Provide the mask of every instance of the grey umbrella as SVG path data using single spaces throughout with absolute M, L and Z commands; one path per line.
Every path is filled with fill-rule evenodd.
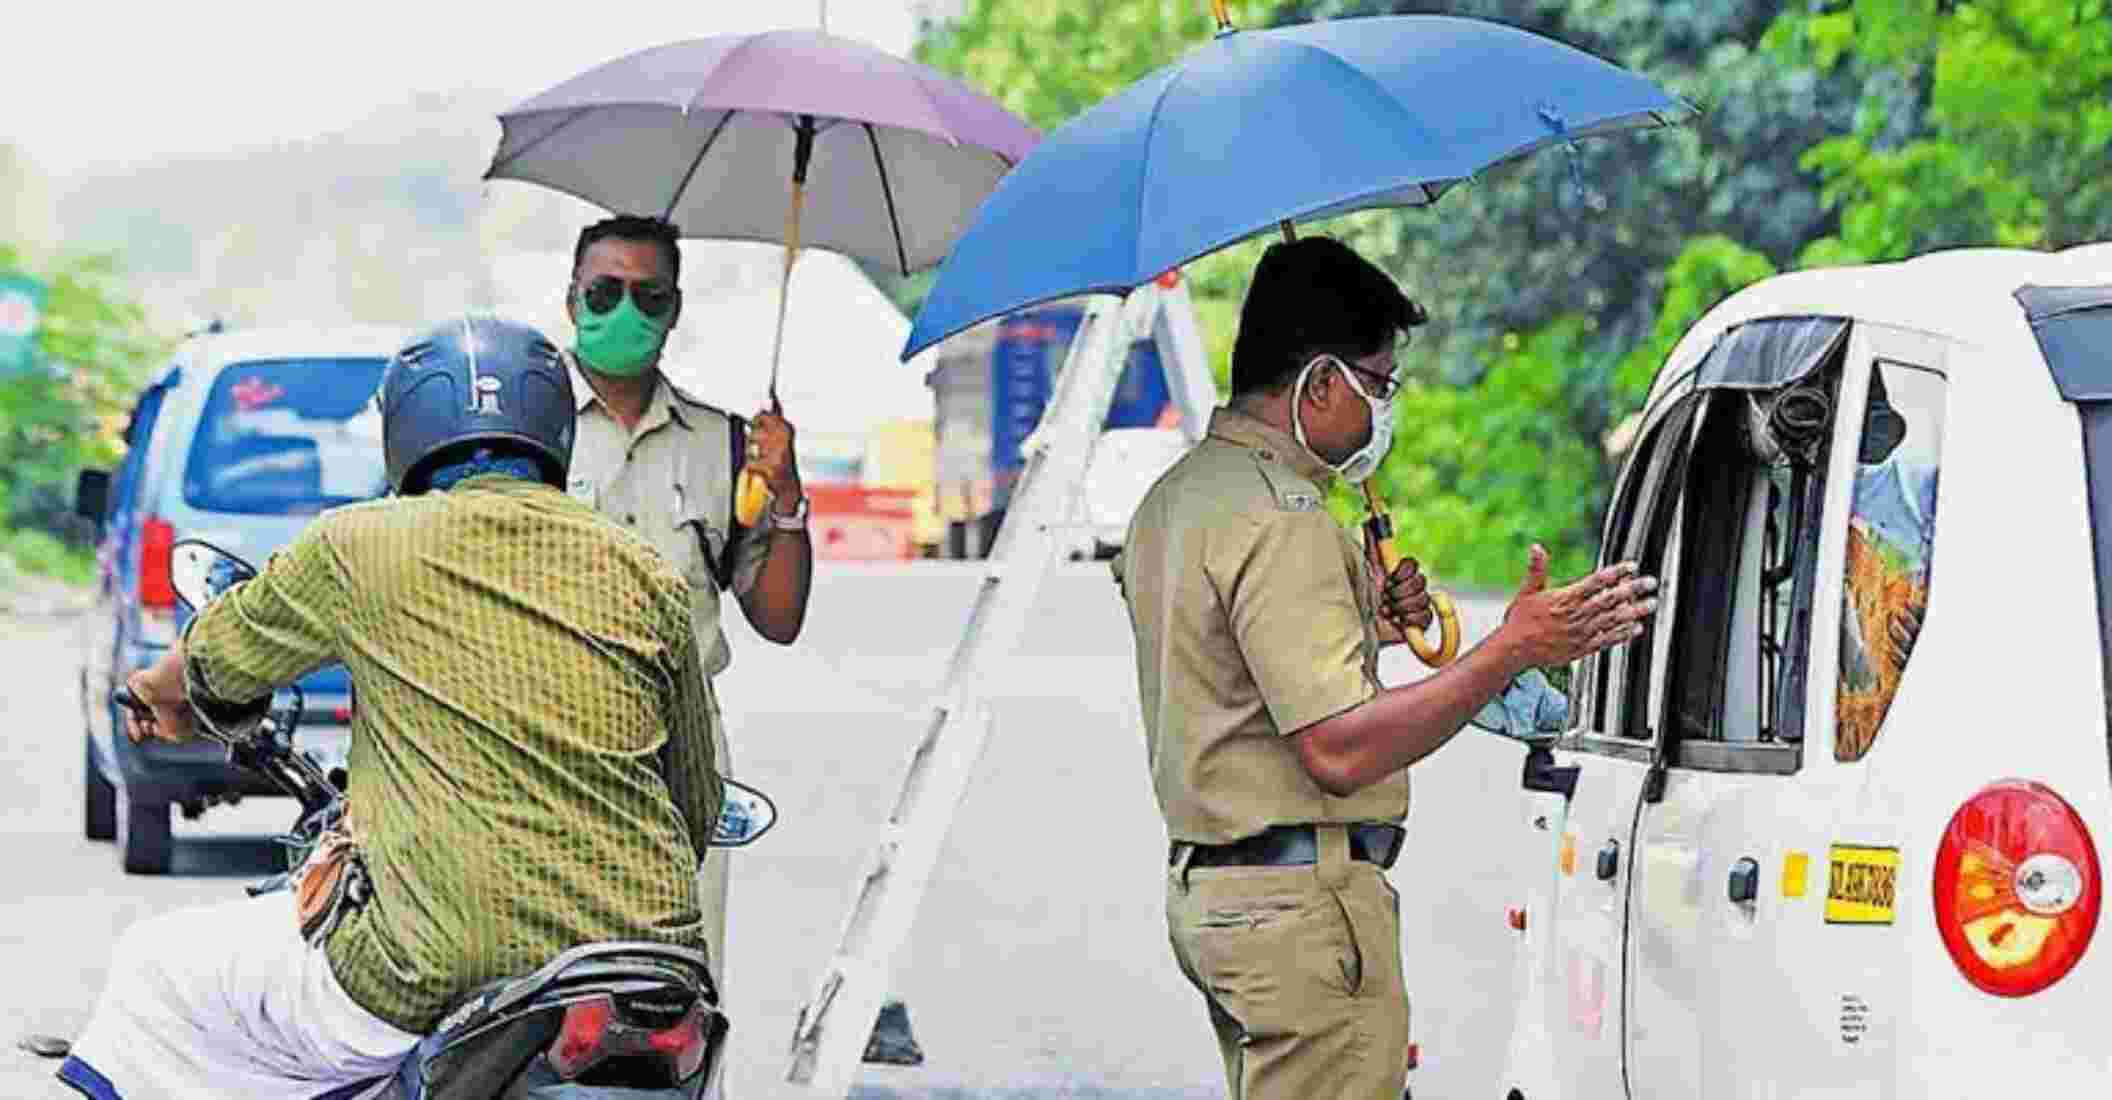
M 789 276 L 801 247 L 817 247 L 894 268 L 906 275 L 934 266 L 946 255 L 982 200 L 1039 139 L 1039 133 L 993 100 L 937 71 L 826 31 L 784 30 L 693 39 L 642 50 L 586 71 L 501 114 L 502 138 L 484 178 L 536 182 L 617 212 L 657 215 L 677 224 L 684 237 L 779 242 L 786 250 L 770 388 L 773 406 Z M 747 471 L 740 496 L 743 523 L 758 516 L 763 502 L 760 479 Z

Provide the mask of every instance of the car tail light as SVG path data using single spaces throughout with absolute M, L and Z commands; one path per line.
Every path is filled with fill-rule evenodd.
M 2099 921 L 2102 880 L 2094 843 L 2082 819 L 2067 802 L 2046 786 L 2028 781 L 2002 781 L 1981 789 L 1952 816 L 1938 849 L 1932 890 L 1938 929 L 1955 964 L 1977 988 L 1997 996 L 2022 997 L 2044 990 L 2068 973 L 2081 958 Z
M 172 579 L 172 551 L 174 539 L 174 528 L 161 518 L 149 516 L 142 524 L 139 569 L 139 589 L 141 604 L 146 607 L 162 609 L 173 608 L 176 602 Z
M 551 1065 L 562 1079 L 574 1080 L 608 1058 L 651 1054 L 659 1058 L 677 1082 L 686 1082 L 704 1069 L 714 1044 L 702 1000 L 694 1003 L 676 1024 L 657 1030 L 633 1027 L 618 1019 L 613 999 L 605 995 L 573 1003 L 567 1007 L 558 1036 L 547 1053 Z

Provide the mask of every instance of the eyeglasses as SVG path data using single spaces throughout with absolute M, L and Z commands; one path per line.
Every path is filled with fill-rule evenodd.
M 1347 370 L 1371 380 L 1377 384 L 1378 390 L 1371 395 L 1377 400 L 1382 402 L 1390 400 L 1403 384 L 1399 379 L 1390 374 L 1382 374 L 1343 360 L 1338 360 Z
M 677 291 L 657 280 L 644 280 L 629 282 L 613 275 L 601 275 L 589 282 L 580 293 L 580 301 L 595 315 L 608 314 L 619 305 L 627 289 L 639 312 L 650 318 L 659 319 L 671 312 Z

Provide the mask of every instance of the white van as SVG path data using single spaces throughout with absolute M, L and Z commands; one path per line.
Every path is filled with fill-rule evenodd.
M 2096 941 L 2112 820 L 2112 644 L 2112 243 L 2057 253 L 1960 249 L 1898 263 L 1786 273 L 1734 294 L 1693 327 L 1660 370 L 1607 514 L 1601 564 L 1632 559 L 1663 582 L 1661 609 L 1645 636 L 1576 666 L 1567 731 L 1534 741 L 1525 761 L 1524 823 L 1547 856 L 1518 879 L 1519 1012 L 1499 1094 L 1518 1100 L 2095 1096 L 2112 1090 L 2112 945 Z

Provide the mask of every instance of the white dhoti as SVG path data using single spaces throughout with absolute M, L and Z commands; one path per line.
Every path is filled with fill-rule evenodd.
M 89 1023 L 58 1073 L 61 1080 L 96 1100 L 182 1100 L 241 1096 L 310 1098 L 393 1073 L 419 1040 L 357 1006 L 340 986 L 322 949 L 309 947 L 300 937 L 291 891 L 168 913 L 137 923 L 120 938 L 113 951 L 108 981 Z

